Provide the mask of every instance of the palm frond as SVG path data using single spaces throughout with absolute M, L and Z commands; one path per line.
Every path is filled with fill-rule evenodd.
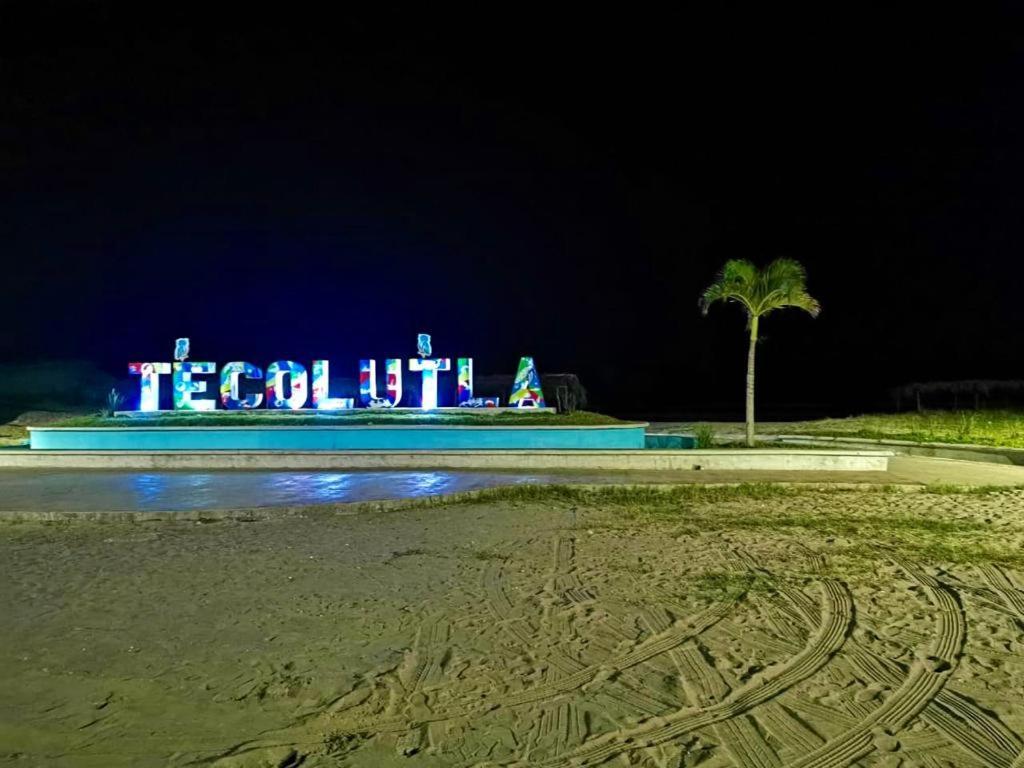
M 816 317 L 820 311 L 820 304 L 806 291 L 806 270 L 797 260 L 780 258 L 760 269 L 748 260 L 730 260 L 725 264 L 714 282 L 703 293 L 700 302 L 702 313 L 706 315 L 711 304 L 716 301 L 737 302 L 744 306 L 749 317 L 760 317 L 783 307 L 796 307 Z
M 791 307 L 802 309 L 815 317 L 820 313 L 820 304 L 806 291 L 806 271 L 801 263 L 791 259 L 781 258 L 772 262 L 761 271 L 759 278 L 759 291 L 758 314 L 763 315 L 780 308 Z
M 750 260 L 740 259 L 727 261 L 720 271 L 715 280 L 703 293 L 700 300 L 700 306 L 702 313 L 706 315 L 711 305 L 717 301 L 733 301 L 742 304 L 750 314 L 754 310 L 749 301 L 752 294 L 752 288 L 756 282 L 758 274 L 757 268 Z

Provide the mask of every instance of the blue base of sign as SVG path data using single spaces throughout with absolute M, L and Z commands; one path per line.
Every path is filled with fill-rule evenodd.
M 35 428 L 30 430 L 30 447 L 35 450 L 139 450 L 154 451 L 239 450 L 294 451 L 399 450 L 515 450 L 534 449 L 545 450 L 643 449 L 645 445 L 645 424 L 563 427 L 417 426 L 383 426 L 377 425 L 334 427 L 329 426 L 199 427 Z
M 645 447 L 648 449 L 661 450 L 692 449 L 696 448 L 696 438 L 692 436 L 682 435 L 660 434 L 650 434 L 645 436 Z

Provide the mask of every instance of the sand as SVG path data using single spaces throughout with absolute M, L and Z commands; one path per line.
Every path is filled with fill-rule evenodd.
M 435 766 L 562 765 L 707 766 L 1023 766 L 1024 746 L 1024 494 L 1017 490 L 983 495 L 863 492 L 721 492 L 665 503 L 622 497 L 509 499 L 383 513 L 334 511 L 274 521 L 6 523 L 0 527 L 0 764 L 35 766 Z

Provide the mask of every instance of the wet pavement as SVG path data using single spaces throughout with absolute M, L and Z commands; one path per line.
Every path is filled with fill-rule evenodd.
M 0 470 L 0 511 L 79 512 L 128 511 L 143 512 L 254 508 L 422 497 L 498 486 L 558 482 L 594 482 L 593 476 L 579 475 L 557 477 L 543 474 L 525 474 L 443 471 L 346 472 L 314 471 L 219 472 L 77 471 Z
M 426 497 L 500 486 L 527 484 L 606 483 L 632 484 L 801 483 L 921 486 L 933 484 L 1024 487 L 1024 467 L 944 459 L 895 456 L 886 472 L 830 471 L 611 471 L 495 472 L 442 470 L 424 471 L 117 471 L 0 469 L 0 517 L 70 516 L 109 513 L 199 512 L 209 510 L 235 510 Z

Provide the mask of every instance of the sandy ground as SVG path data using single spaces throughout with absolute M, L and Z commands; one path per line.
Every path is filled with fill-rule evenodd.
M 22 522 L 0 524 L 0 763 L 21 766 L 367 766 L 628 765 L 668 768 L 683 766 L 1022 766 L 1024 755 L 1024 492 L 973 494 L 796 491 L 691 491 L 663 502 L 650 495 L 530 496 L 383 513 L 334 511 L 260 522 Z

